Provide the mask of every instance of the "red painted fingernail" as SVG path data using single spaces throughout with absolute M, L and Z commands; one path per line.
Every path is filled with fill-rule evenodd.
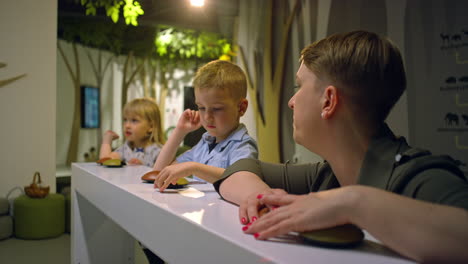
M 248 226 L 252 225 L 252 222 L 251 222 L 246 225 Z
M 278 206 L 274 206 L 273 205 L 272 210 L 274 210 L 278 208 L 280 207 Z
M 249 227 L 250 226 L 245 226 L 241 229 L 244 231 L 246 231 Z
M 256 221 L 257 219 L 258 218 L 254 216 L 253 218 L 252 216 L 252 222 Z
M 245 224 L 246 224 L 247 221 L 245 217 L 244 216 L 241 220 L 242 223 Z
M 263 194 L 258 194 L 256 198 L 259 199 L 261 199 L 263 196 Z
M 254 236 L 256 239 L 259 237 L 259 233 L 255 233 Z

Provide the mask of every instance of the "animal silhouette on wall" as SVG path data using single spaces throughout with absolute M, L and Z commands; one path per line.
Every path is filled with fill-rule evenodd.
M 458 81 L 461 82 L 468 82 L 468 76 L 463 76 L 459 78 Z
M 452 84 L 456 83 L 457 79 L 455 78 L 457 77 L 451 76 L 449 77 L 444 81 L 448 84 Z
M 451 39 L 453 40 L 451 41 L 461 41 L 461 35 L 459 34 L 454 34 L 456 35 L 452 35 Z
M 464 114 L 463 113 L 462 117 L 465 122 L 465 126 L 466 124 L 468 127 L 468 115 Z
M 447 41 L 448 44 L 450 41 L 450 35 L 446 34 L 440 33 L 440 36 L 444 45 Z
M 459 122 L 459 118 L 457 114 L 453 113 L 450 113 L 450 112 L 445 115 L 445 119 L 446 125 L 451 126 L 452 126 L 453 123 L 458 126 Z

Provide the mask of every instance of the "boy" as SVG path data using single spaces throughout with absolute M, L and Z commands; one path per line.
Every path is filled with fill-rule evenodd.
M 226 61 L 217 60 L 209 63 L 199 69 L 194 79 L 195 101 L 198 107 L 198 111 L 188 109 L 184 111 L 170 137 L 162 149 L 154 166 L 154 170 L 161 171 L 153 184 L 163 192 L 170 183 L 175 184 L 179 178 L 194 175 L 211 183 L 219 179 L 226 168 L 238 160 L 245 158 L 258 158 L 258 152 L 256 142 L 249 135 L 244 125 L 239 123 L 239 118 L 243 116 L 248 106 L 248 102 L 246 98 L 247 88 L 245 73 L 236 65 Z M 202 125 L 207 131 L 199 142 L 190 150 L 182 154 L 174 161 L 175 154 L 178 147 L 187 134 L 199 128 Z

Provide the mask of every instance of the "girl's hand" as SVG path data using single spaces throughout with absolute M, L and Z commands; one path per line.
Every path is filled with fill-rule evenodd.
M 343 188 L 303 195 L 291 195 L 265 194 L 258 200 L 262 204 L 278 207 L 268 213 L 251 225 L 244 229 L 244 233 L 254 234 L 256 239 L 265 239 L 285 234 L 292 231 L 299 232 L 321 229 L 349 223 L 349 212 L 347 209 L 347 199 L 344 198 Z
M 267 204 L 263 204 L 259 198 L 267 194 L 282 196 L 287 194 L 284 190 L 280 189 L 270 189 L 260 193 L 255 193 L 251 195 L 246 199 L 239 205 L 239 216 L 241 223 L 245 225 L 245 224 L 252 223 L 259 218 L 259 212 L 262 208 L 266 206 L 272 211 L 273 207 Z
M 143 165 L 143 162 L 140 160 L 136 158 L 133 158 L 128 161 L 128 165 Z
M 159 188 L 159 191 L 162 192 L 172 183 L 172 184 L 176 184 L 178 179 L 192 174 L 190 168 L 192 162 L 184 162 L 182 163 L 178 163 L 171 165 L 165 167 L 158 175 L 155 181 L 154 182 L 154 188 Z
M 115 133 L 115 132 L 111 130 L 107 130 L 104 134 L 103 139 L 103 143 L 111 144 L 113 140 L 118 139 L 119 137 L 119 135 Z
M 194 110 L 186 109 L 183 113 L 179 119 L 176 129 L 177 129 L 185 133 L 185 134 L 196 130 L 201 127 L 201 122 L 199 114 L 199 112 Z

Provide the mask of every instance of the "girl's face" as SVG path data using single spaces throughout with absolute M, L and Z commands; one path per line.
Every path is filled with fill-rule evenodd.
M 138 115 L 131 113 L 127 113 L 129 114 L 124 114 L 123 124 L 124 128 L 124 133 L 126 140 L 133 143 L 135 147 L 143 147 L 147 144 L 153 129 L 150 123 L 145 119 Z
M 221 89 L 195 89 L 196 104 L 197 104 L 201 122 L 204 128 L 208 131 L 210 135 L 216 137 L 216 142 L 220 142 L 229 136 L 231 132 L 237 128 L 239 124 L 239 119 L 244 113 L 246 106 L 242 100 L 240 102 L 232 98 L 228 91 Z
M 319 87 L 316 75 L 303 64 L 302 63 L 296 75 L 296 81 L 299 89 L 289 101 L 288 105 L 293 111 L 293 123 L 294 131 L 293 135 L 294 139 L 297 143 L 302 145 L 310 150 L 314 150 L 320 142 L 313 142 L 319 139 L 320 141 L 320 132 L 319 128 L 321 116 L 321 109 L 320 100 L 322 93 L 321 94 L 322 89 Z

